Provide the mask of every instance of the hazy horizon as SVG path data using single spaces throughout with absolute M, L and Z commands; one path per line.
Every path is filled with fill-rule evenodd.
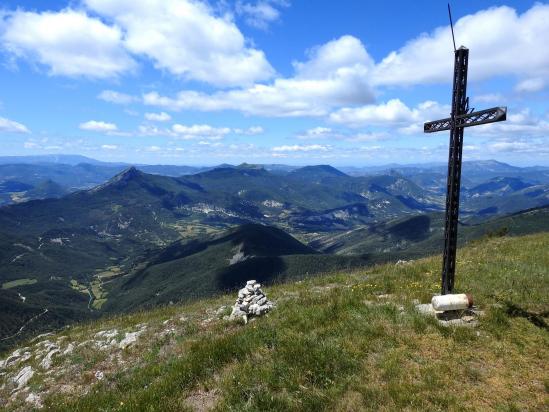
M 222 162 L 214 163 L 171 163 L 151 162 L 149 163 L 141 161 L 120 161 L 108 159 L 104 159 L 73 153 L 48 153 L 36 155 L 10 155 L 6 156 L 0 155 L 0 159 L 7 158 L 17 158 L 52 157 L 75 156 L 85 157 L 91 160 L 106 163 L 116 163 L 132 165 L 169 166 L 209 167 L 218 166 L 224 164 L 235 166 L 244 164 L 257 165 L 276 165 L 292 167 L 327 165 L 338 168 L 380 168 L 393 166 L 400 166 L 407 167 L 431 165 L 442 166 L 448 163 L 445 161 L 405 162 L 376 163 L 362 164 L 339 164 L 327 162 L 321 163 L 308 163 L 264 162 L 257 162 L 243 161 L 239 163 Z M 465 159 L 464 162 L 496 162 L 505 164 L 516 167 L 549 167 L 549 162 L 545 164 L 540 163 L 534 164 L 525 164 L 509 162 L 487 157 L 486 159 Z

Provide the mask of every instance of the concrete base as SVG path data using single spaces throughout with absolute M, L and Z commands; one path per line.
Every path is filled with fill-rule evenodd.
M 418 312 L 428 316 L 436 317 L 439 323 L 443 326 L 450 326 L 473 327 L 478 326 L 478 319 L 483 313 L 474 308 L 456 311 L 444 311 L 446 312 L 435 311 L 431 304 L 417 304 L 416 309 Z

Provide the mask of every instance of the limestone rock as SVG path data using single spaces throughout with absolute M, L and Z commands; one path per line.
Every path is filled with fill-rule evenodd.
M 145 331 L 145 327 L 142 327 L 141 329 L 135 332 L 126 332 L 125 336 L 120 342 L 118 345 L 120 349 L 124 349 L 129 346 L 135 343 L 140 335 Z
M 67 355 L 73 352 L 74 348 L 74 347 L 73 343 L 69 343 L 67 347 L 63 352 L 63 355 Z
M 13 382 L 17 385 L 17 389 L 20 389 L 25 386 L 32 377 L 34 374 L 34 372 L 31 366 L 26 366 L 13 378 Z
M 42 408 L 43 406 L 40 396 L 34 393 L 30 393 L 25 399 L 25 401 L 33 406 L 33 407 L 38 408 Z
M 51 367 L 52 361 L 53 356 L 60 352 L 60 350 L 56 348 L 57 349 L 53 349 L 49 352 L 47 354 L 41 362 L 40 365 L 44 370 L 48 370 Z

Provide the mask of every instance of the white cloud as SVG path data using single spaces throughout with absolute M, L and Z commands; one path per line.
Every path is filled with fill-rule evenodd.
M 390 137 L 388 133 L 384 132 L 370 132 L 350 133 L 326 127 L 315 127 L 305 131 L 305 132 L 299 134 L 295 137 L 302 140 L 323 139 L 339 140 L 349 142 L 364 142 L 384 140 Z
M 273 147 L 271 151 L 278 152 L 300 152 L 321 151 L 326 151 L 330 149 L 330 146 L 326 145 L 312 144 L 314 145 L 285 145 Z
M 190 79 L 202 81 L 219 86 L 235 86 L 249 84 L 255 81 L 268 79 L 274 74 L 274 70 L 268 62 L 263 52 L 248 46 L 243 35 L 229 16 L 215 16 L 213 11 L 206 3 L 186 0 L 84 0 L 87 7 L 97 13 L 112 20 L 124 30 L 124 46 L 133 53 L 146 56 L 154 62 L 156 68 Z
M 379 126 L 401 126 L 401 131 L 407 132 L 415 131 L 420 122 L 441 117 L 448 116 L 450 111 L 449 106 L 444 106 L 432 101 L 426 101 L 418 105 L 414 108 L 410 108 L 399 99 L 392 99 L 387 102 L 376 105 L 370 105 L 348 108 L 342 108 L 330 114 L 329 120 L 335 123 L 342 124 L 349 127 L 359 127 L 368 125 Z
M 476 95 L 471 97 L 471 98 L 474 102 L 483 103 L 500 103 L 504 101 L 504 98 L 502 94 L 498 93 L 487 93 L 489 94 Z
M 344 137 L 344 140 L 350 142 L 369 142 L 385 140 L 390 138 L 389 134 L 385 132 L 363 132 L 365 133 L 360 133 Z
M 303 140 L 318 139 L 322 139 L 326 138 L 333 137 L 334 133 L 331 128 L 324 127 L 318 126 L 320 127 L 315 127 L 307 130 L 302 133 L 298 134 L 296 137 Z
M 50 74 L 54 75 L 75 76 L 84 76 L 92 78 L 104 78 L 116 76 L 132 70 L 135 66 L 134 61 L 123 48 L 122 41 L 122 32 L 118 27 L 105 25 L 100 19 L 90 17 L 80 11 L 66 9 L 58 12 L 26 12 L 19 10 L 5 14 L 0 37 L 3 48 L 16 57 L 23 58 L 49 67 Z
M 287 7 L 288 3 L 285 1 L 275 1 L 263 0 L 254 3 L 238 1 L 235 8 L 237 14 L 244 16 L 246 23 L 251 26 L 259 29 L 266 30 L 270 24 L 280 19 L 280 12 L 276 6 L 283 7 Z
M 161 150 L 162 149 L 158 146 L 156 146 L 152 145 L 154 146 L 149 146 L 145 148 L 146 151 L 151 152 L 157 152 Z
M 29 133 L 29 129 L 24 125 L 15 121 L 2 117 L 0 117 L 0 132 L 9 133 Z
M 124 105 L 126 105 L 139 100 L 139 99 L 133 96 L 127 94 L 114 91 L 110 90 L 103 90 L 98 96 L 98 98 L 107 102 Z
M 102 149 L 107 150 L 114 150 L 118 149 L 118 146 L 116 145 L 109 144 L 105 144 L 101 146 Z
M 528 93 L 540 91 L 544 89 L 547 83 L 547 80 L 542 78 L 530 78 L 519 82 L 514 89 L 518 92 L 524 92 Z
M 536 157 L 549 155 L 549 141 L 545 139 L 506 138 L 497 141 L 488 143 L 486 146 L 486 151 L 497 154 L 498 153 L 503 153 L 522 154 L 530 156 L 536 156 Z
M 162 113 L 145 113 L 145 118 L 150 121 L 165 122 L 171 120 L 171 116 L 164 112 L 160 112 Z
M 188 90 L 181 91 L 175 98 L 162 96 L 155 92 L 146 93 L 143 98 L 145 104 L 174 110 L 189 110 L 210 111 L 235 110 L 254 115 L 279 117 L 288 116 L 321 116 L 327 114 L 330 109 L 338 106 L 371 103 L 374 98 L 372 89 L 369 87 L 367 78 L 370 69 L 371 61 L 365 49 L 358 39 L 351 36 L 344 36 L 313 49 L 309 54 L 309 59 L 304 62 L 294 62 L 295 76 L 288 78 L 277 78 L 270 84 L 256 84 L 248 88 L 220 91 L 210 94 Z
M 246 135 L 250 136 L 262 134 L 264 133 L 264 131 L 263 127 L 259 126 L 252 126 L 246 129 L 238 128 L 233 129 L 233 133 L 241 135 Z
M 79 127 L 81 130 L 101 132 L 116 132 L 117 128 L 116 124 L 100 121 L 91 120 L 80 124 Z
M 219 140 L 223 139 L 226 135 L 233 133 L 239 135 L 248 135 L 250 136 L 264 133 L 264 129 L 260 126 L 252 126 L 246 129 L 242 128 L 217 127 L 206 124 L 185 125 L 181 124 L 175 124 L 170 128 L 162 128 L 149 124 L 139 125 L 139 135 L 146 136 L 160 136 L 176 138 L 187 140 L 200 139 Z
M 200 124 L 189 126 L 184 125 L 180 124 L 175 124 L 172 126 L 172 130 L 177 137 L 187 140 L 199 138 L 205 138 L 213 140 L 218 140 L 223 138 L 223 137 L 231 132 L 231 129 L 226 127 L 215 127 L 208 125 L 204 124 Z
M 549 50 L 545 42 L 549 37 L 549 5 L 537 4 L 519 16 L 515 10 L 507 6 L 493 7 L 459 19 L 455 25 L 457 47 L 462 44 L 470 48 L 469 79 L 478 80 L 496 76 L 514 75 L 520 78 L 540 78 L 547 79 L 549 75 Z M 392 52 L 376 65 L 373 75 L 373 83 L 377 85 L 409 85 L 439 82 L 450 82 L 453 71 L 452 43 L 449 25 L 435 29 L 431 34 L 423 34 L 409 42 L 399 50 Z
M 160 128 L 156 126 L 148 124 L 146 125 L 141 125 L 138 127 L 138 131 L 139 135 L 144 136 L 165 136 L 174 137 L 175 133 L 171 130 L 167 128 Z

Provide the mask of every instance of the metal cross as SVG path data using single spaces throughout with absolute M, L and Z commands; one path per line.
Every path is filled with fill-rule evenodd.
M 424 123 L 424 132 L 429 133 L 450 130 L 450 135 L 448 169 L 445 220 L 445 239 L 442 274 L 442 288 L 441 292 L 443 295 L 452 293 L 454 285 L 459 209 L 459 203 L 462 157 L 464 128 L 484 124 L 502 121 L 506 120 L 507 107 L 498 107 L 474 112 L 473 109 L 469 109 L 469 100 L 466 96 L 467 78 L 469 50 L 462 45 L 459 49 L 455 50 L 455 57 L 451 117 L 430 122 Z

